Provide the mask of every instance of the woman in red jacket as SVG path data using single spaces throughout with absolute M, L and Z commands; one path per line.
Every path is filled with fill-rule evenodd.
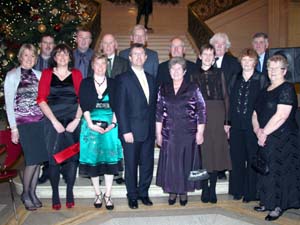
M 73 57 L 71 48 L 65 44 L 59 44 L 54 49 L 51 55 L 51 61 L 52 67 L 43 71 L 39 85 L 37 101 L 46 118 L 45 132 L 46 146 L 49 157 L 49 173 L 52 190 L 52 208 L 58 211 L 61 207 L 58 185 L 59 187 L 60 171 L 62 173 L 67 185 L 66 192 L 66 207 L 71 208 L 75 205 L 74 200 L 73 191 L 78 163 L 78 153 L 61 164 L 58 164 L 54 161 L 53 154 L 57 153 L 77 142 L 79 137 L 79 125 L 82 113 L 78 100 L 78 95 L 80 83 L 82 79 L 82 75 L 80 71 L 72 68 Z

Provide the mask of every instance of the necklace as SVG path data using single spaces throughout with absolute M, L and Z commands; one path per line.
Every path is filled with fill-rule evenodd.
M 93 80 L 96 82 L 96 84 L 98 85 L 98 87 L 101 87 L 106 80 L 106 77 L 104 77 L 103 81 L 100 83 L 96 79 Z M 101 94 L 98 93 L 98 99 L 102 99 L 103 96 L 102 96 L 102 93 Z M 98 91 L 97 91 L 98 92 Z M 100 92 L 100 91 L 99 91 Z

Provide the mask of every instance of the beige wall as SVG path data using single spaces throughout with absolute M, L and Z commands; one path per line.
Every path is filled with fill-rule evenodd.
M 223 32 L 227 33 L 232 44 L 230 50 L 234 55 L 238 55 L 243 48 L 251 46 L 251 40 L 254 33 L 259 32 L 264 32 L 268 33 L 268 0 L 250 0 L 243 4 L 225 12 L 217 16 L 206 21 L 208 25 L 213 31 L 214 33 L 219 32 Z
M 288 9 L 289 13 L 288 20 L 288 47 L 300 47 L 300 2 L 292 1 L 290 1 L 289 4 Z

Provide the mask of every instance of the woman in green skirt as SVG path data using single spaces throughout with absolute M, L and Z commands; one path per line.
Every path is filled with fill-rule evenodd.
M 121 143 L 118 137 L 118 131 L 116 117 L 114 111 L 114 97 L 115 85 L 114 80 L 106 77 L 105 74 L 107 66 L 107 60 L 106 56 L 99 53 L 95 53 L 92 59 L 92 67 L 94 72 L 93 76 L 87 78 L 82 81 L 80 88 L 80 105 L 82 109 L 84 117 L 81 124 L 80 143 L 80 159 L 79 174 L 82 176 L 90 177 L 95 191 L 96 196 L 94 202 L 94 206 L 98 208 L 102 207 L 102 200 L 108 210 L 112 210 L 114 206 L 111 196 L 113 176 L 123 170 L 122 161 L 123 156 Z M 104 174 L 106 189 L 103 196 L 99 186 L 99 176 Z

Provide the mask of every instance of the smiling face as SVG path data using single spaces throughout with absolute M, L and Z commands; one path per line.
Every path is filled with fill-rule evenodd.
M 285 69 L 282 62 L 280 61 L 270 61 L 270 63 L 268 65 L 268 76 L 272 84 L 276 83 L 280 83 L 280 82 L 284 81 L 285 78 L 284 78 L 287 71 L 286 67 Z
M 22 68 L 26 69 L 30 69 L 35 65 L 36 61 L 36 56 L 34 52 L 35 51 L 33 51 L 29 49 L 24 49 L 23 53 L 22 54 L 19 59 L 20 63 Z
M 49 36 L 44 36 L 46 37 L 43 37 L 41 42 L 40 45 L 41 51 L 41 55 L 45 57 L 50 57 L 52 51 L 54 47 L 55 46 L 53 37 Z
M 185 73 L 185 71 L 182 66 L 182 65 L 179 64 L 179 63 L 175 63 L 177 64 L 172 65 L 170 69 L 170 73 L 171 77 L 173 80 L 174 81 L 182 81 Z
M 185 53 L 185 49 L 183 41 L 178 38 L 172 40 L 170 49 L 170 53 L 172 57 L 183 57 L 184 53 Z
M 254 58 L 247 56 L 243 56 L 241 60 L 241 65 L 244 72 L 253 72 L 256 64 L 256 62 L 255 58 Z
M 92 41 L 91 33 L 87 31 L 78 31 L 76 38 L 77 48 L 82 52 L 86 52 L 88 49 Z
M 214 63 L 215 59 L 214 50 L 212 49 L 207 49 L 203 50 L 203 51 L 201 55 L 199 55 L 200 60 L 201 58 L 202 64 L 203 66 L 208 67 L 212 66 Z
M 130 61 L 132 66 L 138 68 L 143 68 L 143 66 L 147 58 L 147 56 L 144 49 L 139 47 L 133 47 L 131 50 L 129 58 Z
M 263 37 L 256 37 L 258 38 L 254 38 L 252 42 L 253 49 L 257 52 L 258 55 L 260 55 L 264 53 L 268 47 L 268 40 Z
M 213 45 L 215 49 L 215 52 L 217 57 L 221 57 L 225 54 L 227 49 L 226 48 L 226 40 L 223 38 L 220 37 L 218 38 L 214 41 Z
M 117 47 L 117 43 L 114 37 L 112 36 L 114 35 L 107 34 L 109 35 L 105 35 L 102 39 L 101 46 L 101 50 L 104 51 L 102 52 L 108 56 L 108 57 L 113 55 L 114 53 L 115 55 L 115 52 L 118 46 Z
M 147 35 L 145 30 L 143 29 L 135 29 L 132 35 L 131 36 L 131 41 L 134 43 L 138 43 L 144 45 L 145 45 L 145 44 L 147 40 Z
M 54 59 L 58 67 L 61 66 L 68 66 L 68 65 L 70 61 L 70 56 L 67 50 L 66 49 L 64 50 L 58 50 L 54 57 Z
M 106 58 L 102 58 L 98 59 L 97 58 L 93 60 L 92 67 L 94 71 L 94 74 L 97 75 L 101 76 L 105 76 L 106 69 L 107 67 L 107 63 L 105 59 Z

